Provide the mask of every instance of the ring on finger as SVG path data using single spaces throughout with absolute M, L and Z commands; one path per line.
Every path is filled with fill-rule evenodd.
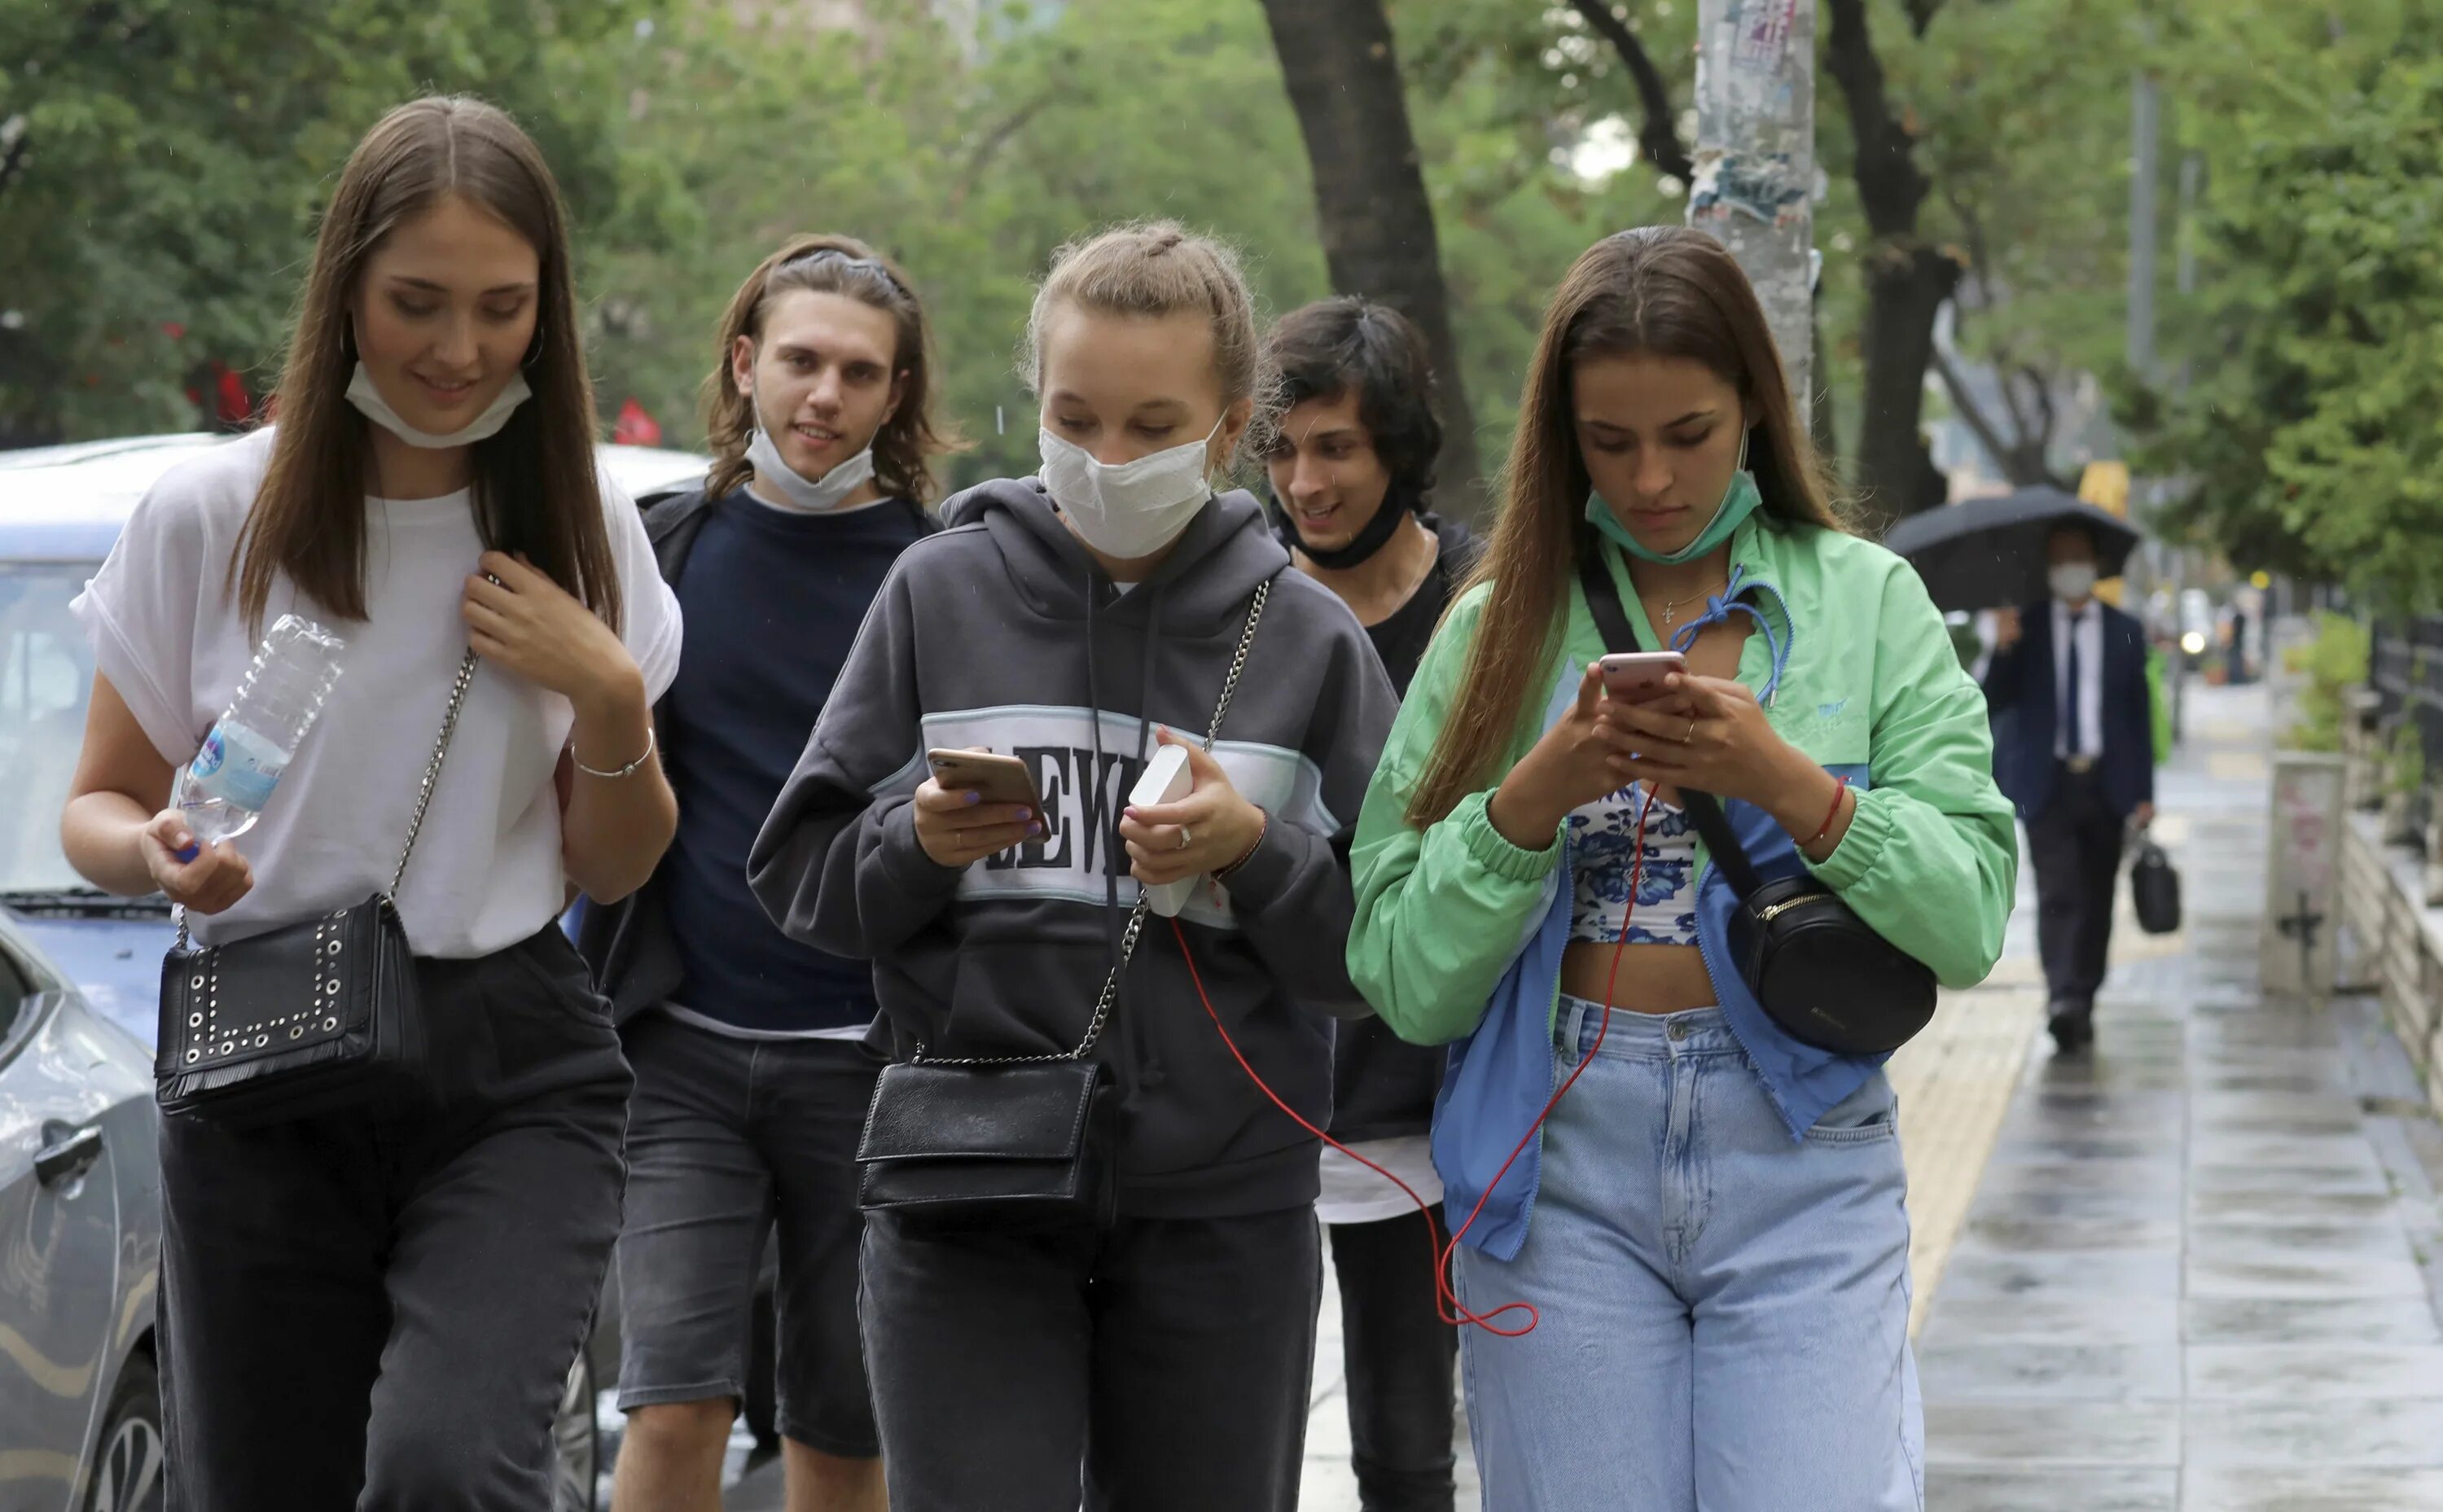
M 1182 825 L 1181 831 L 1181 839 L 1177 848 L 1182 849 L 1188 848 L 1192 843 L 1191 832 L 1187 827 Z
M 1693 745 L 1699 720 L 1693 718 L 1681 743 L 1685 745 Z

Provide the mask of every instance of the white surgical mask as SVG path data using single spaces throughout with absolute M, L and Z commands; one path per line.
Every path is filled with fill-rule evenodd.
M 457 431 L 445 434 L 423 431 L 409 425 L 383 398 L 361 359 L 357 364 L 345 396 L 359 412 L 410 446 L 424 449 L 443 449 L 466 446 L 490 438 L 502 429 L 514 410 L 533 393 L 522 372 L 513 373 L 498 396 L 479 414 Z
M 1038 428 L 1043 481 L 1053 499 L 1087 544 L 1109 556 L 1126 560 L 1148 556 L 1178 538 L 1210 497 L 1207 450 L 1222 423 L 1219 419 L 1206 437 L 1116 465 L 1105 465 L 1075 444 Z
M 814 514 L 836 510 L 844 500 L 875 476 L 872 446 L 830 468 L 819 480 L 808 480 L 786 465 L 768 431 L 757 425 L 745 454 L 759 482 L 766 483 L 782 498 L 786 507 Z
M 2065 603 L 2076 604 L 2084 601 L 2092 593 L 2098 579 L 2098 570 L 2094 564 L 2085 562 L 2066 562 L 2052 565 L 2048 570 L 2048 580 L 2052 592 Z

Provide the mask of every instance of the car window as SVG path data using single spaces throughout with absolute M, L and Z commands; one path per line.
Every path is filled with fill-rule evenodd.
M 94 668 L 89 643 L 68 608 L 98 563 L 0 563 L 0 891 L 64 889 L 83 886 L 60 847 L 58 827 L 80 751 Z
M 5 1060 L 14 1047 L 12 1041 L 24 1024 L 33 993 L 32 986 L 7 950 L 0 950 L 0 1060 Z

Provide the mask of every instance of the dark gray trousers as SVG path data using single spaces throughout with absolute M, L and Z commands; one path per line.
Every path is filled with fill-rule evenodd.
M 539 1512 L 551 1504 L 552 1428 L 567 1371 L 585 1338 L 619 1223 L 628 1066 L 577 954 L 555 927 L 489 958 L 416 963 L 432 1056 L 423 1097 L 386 1113 L 348 1112 L 258 1129 L 233 1130 L 190 1115 L 163 1120 L 161 1143 L 164 1229 L 160 1316 L 169 1512 Z
M 1281 1212 L 1213 1219 L 1120 1218 L 1110 1230 L 1064 1235 L 915 1236 L 891 1215 L 870 1216 L 862 1252 L 860 1312 L 892 1512 L 1293 1512 L 1297 1503 L 1321 1280 L 1319 1232 L 1311 1206 Z
M 2107 804 L 2097 774 L 2073 774 L 2065 767 L 2059 771 L 2051 804 L 2028 824 L 2030 856 L 2036 874 L 2039 900 L 2038 937 L 2052 1013 L 2088 1013 L 2106 975 L 2119 866 L 2125 844 L 2127 822 Z

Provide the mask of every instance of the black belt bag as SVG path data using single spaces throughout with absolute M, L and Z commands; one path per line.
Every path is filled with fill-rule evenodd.
M 477 664 L 472 650 L 463 658 L 390 886 L 351 907 L 223 946 L 193 946 L 182 910 L 176 941 L 162 962 L 156 1073 L 156 1102 L 166 1115 L 193 1115 L 240 1128 L 293 1120 L 353 1105 L 380 1109 L 420 1080 L 426 1053 L 425 1023 L 412 952 L 394 901 L 425 818 Z
M 1093 1058 L 1149 910 L 1142 895 L 1129 920 L 1120 949 L 1081 1042 L 1066 1054 L 991 1058 L 928 1059 L 920 1041 L 914 1060 L 886 1067 L 877 1082 L 858 1144 L 859 1207 L 867 1212 L 888 1212 L 922 1231 L 1027 1231 L 1107 1226 L 1116 1211 L 1117 1092 L 1109 1067 Z M 1211 752 L 1243 668 L 1269 592 L 1267 583 L 1258 585 L 1203 746 Z
M 1887 1054 L 1922 1030 L 1938 1007 L 1938 982 L 1930 969 L 1885 939 L 1811 874 L 1764 880 L 1757 874 L 1714 795 L 1682 788 L 1681 806 L 1740 902 L 1733 920 L 1731 950 L 1744 985 L 1780 1029 L 1813 1047 L 1852 1055 Z M 1581 587 L 1607 647 L 1618 652 L 1642 648 L 1594 542 L 1585 541 L 1579 553 Z

